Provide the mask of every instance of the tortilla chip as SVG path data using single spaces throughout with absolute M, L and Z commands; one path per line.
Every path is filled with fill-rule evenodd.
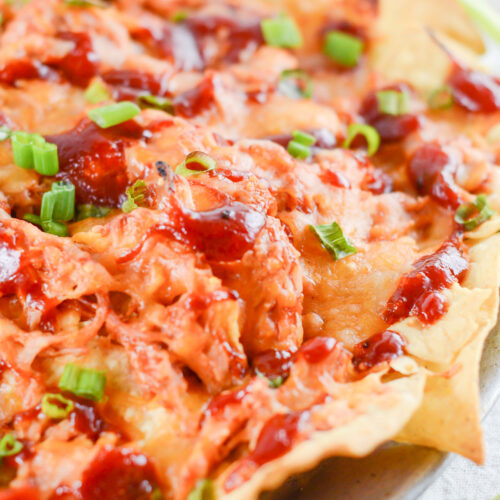
M 452 351 L 457 340 L 466 344 L 448 363 L 428 365 L 435 372 L 458 369 L 452 376 L 430 376 L 427 380 L 422 404 L 398 437 L 401 441 L 433 447 L 462 454 L 478 463 L 482 463 L 484 458 L 484 450 L 480 420 L 479 381 L 479 368 L 484 342 L 496 321 L 498 306 L 498 290 L 500 283 L 500 233 L 472 245 L 470 249 L 471 267 L 469 274 L 462 287 L 454 287 L 451 294 L 452 304 L 448 313 L 444 318 L 425 332 L 426 337 L 432 329 L 436 335 L 429 344 L 436 343 L 443 354 L 443 347 Z M 422 348 L 411 331 L 408 350 L 421 353 Z M 465 297 L 467 288 L 471 301 L 455 300 L 458 296 Z M 438 328 L 446 341 L 440 340 L 434 328 Z M 434 362 L 440 358 L 431 354 Z M 404 326 L 399 330 L 407 335 Z M 499 223 L 497 217 L 491 224 Z M 461 310 L 454 306 L 461 304 Z M 473 301 L 472 297 L 481 298 Z
M 425 377 L 424 372 L 412 376 L 391 381 L 385 384 L 380 383 L 380 374 L 373 374 L 358 382 L 346 385 L 346 394 L 350 393 L 348 400 L 350 405 L 363 410 L 357 418 L 335 429 L 315 433 L 307 440 L 293 447 L 291 451 L 279 458 L 260 467 L 251 478 L 239 488 L 223 496 L 221 488 L 220 497 L 226 500 L 255 499 L 260 491 L 277 487 L 290 475 L 313 467 L 326 457 L 335 456 L 361 457 L 370 453 L 378 446 L 392 437 L 407 421 L 421 401 Z M 216 483 L 223 484 L 224 475 Z
M 432 30 L 454 54 L 469 61 L 484 51 L 483 42 L 475 26 L 456 0 L 420 0 L 416 2 L 409 2 L 398 0 L 381 0 L 379 4 L 380 12 L 376 28 L 378 40 L 374 43 L 369 55 L 371 63 L 376 71 L 387 81 L 407 81 L 422 91 L 428 91 L 442 85 L 451 67 L 451 59 L 430 37 L 427 29 Z

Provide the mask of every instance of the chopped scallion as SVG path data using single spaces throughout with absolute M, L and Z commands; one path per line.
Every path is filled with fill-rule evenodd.
M 105 207 L 89 204 L 82 204 L 77 206 L 77 211 L 76 220 L 79 221 L 89 218 L 100 218 L 104 217 L 110 213 L 111 209 L 110 207 Z
M 11 136 L 12 132 L 12 130 L 8 127 L 6 125 L 2 125 L 1 127 L 0 125 L 0 141 L 3 141 L 7 139 Z
M 436 110 L 442 110 L 451 108 L 453 105 L 453 94 L 451 88 L 446 85 L 435 90 L 429 95 L 428 103 L 430 108 Z
M 176 167 L 175 172 L 177 174 L 185 177 L 205 173 L 216 168 L 216 161 L 206 153 L 199 151 L 193 151 L 186 156 L 185 160 Z
M 149 108 L 161 110 L 173 115 L 174 113 L 174 108 L 171 99 L 159 96 L 149 95 L 142 95 L 138 97 L 138 103 L 141 108 Z
M 54 221 L 42 221 L 41 223 L 43 231 L 47 233 L 55 235 L 55 236 L 64 237 L 68 236 L 68 230 L 67 226 L 63 223 L 58 222 Z
M 397 116 L 407 113 L 409 110 L 409 95 L 406 91 L 386 90 L 376 92 L 378 108 L 381 113 Z
M 301 33 L 295 22 L 292 18 L 285 16 L 265 19 L 261 22 L 261 28 L 264 39 L 267 45 L 285 48 L 298 48 L 302 46 L 303 41 Z
M 356 136 L 361 135 L 365 138 L 367 145 L 367 155 L 370 156 L 376 153 L 380 145 L 381 140 L 378 131 L 373 127 L 369 125 L 363 124 L 352 124 L 348 126 L 347 132 L 347 136 L 343 144 L 343 148 L 350 148 L 351 145 Z
M 74 402 L 60 394 L 54 393 L 47 393 L 43 396 L 41 404 L 42 412 L 50 418 L 55 419 L 63 419 L 67 417 L 71 412 L 74 408 Z
M 311 153 L 311 151 L 309 147 L 295 140 L 291 140 L 288 144 L 287 149 L 288 153 L 295 158 L 301 159 L 305 159 L 309 157 Z
M 311 98 L 313 94 L 313 84 L 311 78 L 304 70 L 298 69 L 294 69 L 290 70 L 285 70 L 281 73 L 278 85 L 278 90 L 283 94 L 293 99 L 304 98 Z
M 106 87 L 102 81 L 98 79 L 96 79 L 89 85 L 85 91 L 84 96 L 86 101 L 91 104 L 97 104 L 111 99 L 111 96 Z
M 170 20 L 174 23 L 179 23 L 187 19 L 189 14 L 188 11 L 180 9 L 180 10 L 175 11 L 171 16 Z
M 346 257 L 357 253 L 357 249 L 352 244 L 344 235 L 342 230 L 337 222 L 330 223 L 332 224 L 316 225 L 310 225 L 311 229 L 318 238 L 327 251 L 333 256 L 336 261 Z
M 11 140 L 14 162 L 18 166 L 25 169 L 33 169 L 34 165 L 32 142 L 32 135 L 26 132 L 18 131 L 11 134 Z
M 33 224 L 41 227 L 42 224 L 40 216 L 30 213 L 28 213 L 24 215 L 23 219 Z
M 364 42 L 360 39 L 352 35 L 339 31 L 331 31 L 326 34 L 323 50 L 326 55 L 343 67 L 351 68 L 357 65 L 364 48 Z
M 483 0 L 458 0 L 472 19 L 497 42 L 500 43 L 500 16 L 497 9 L 495 8 L 494 4 L 491 5 L 487 2 Z
M 137 116 L 140 112 L 140 108 L 135 104 L 129 101 L 123 101 L 121 102 L 92 109 L 88 111 L 89 118 L 102 128 L 108 128 L 125 122 Z
M 127 200 L 123 203 L 121 208 L 124 213 L 128 213 L 137 208 L 144 201 L 146 192 L 146 188 L 147 186 L 145 180 L 137 180 L 133 185 L 127 188 L 126 192 Z
M 75 187 L 72 183 L 66 182 L 57 182 L 52 185 L 51 191 L 44 193 L 42 200 L 40 217 L 43 223 L 51 221 L 69 221 L 74 217 L 75 203 Z
M 37 136 L 42 140 L 33 141 L 33 152 L 34 168 L 39 174 L 47 176 L 52 176 L 58 173 L 59 169 L 58 149 L 56 144 L 45 142 L 41 136 Z
M 496 212 L 489 206 L 486 194 L 479 194 L 472 203 L 467 203 L 459 206 L 455 214 L 455 221 L 459 224 L 463 225 L 467 231 L 471 231 L 492 217 Z M 478 214 L 474 217 L 470 218 L 474 213 Z
M 106 382 L 106 376 L 104 372 L 75 365 L 71 363 L 65 365 L 64 370 L 58 385 L 61 390 L 74 394 L 77 396 L 95 401 L 99 401 L 103 398 Z
M 300 130 L 293 130 L 292 133 L 293 140 L 297 141 L 305 146 L 309 146 L 313 145 L 316 141 L 316 138 L 312 135 L 307 133 Z
M 268 383 L 269 387 L 273 388 L 277 388 L 281 386 L 284 382 L 284 378 L 282 376 L 278 376 L 276 377 L 272 377 L 268 379 Z
M 18 454 L 23 448 L 23 444 L 15 438 L 12 433 L 7 433 L 0 439 L 0 458 L 1 458 Z
M 102 0 L 64 0 L 66 4 L 70 6 L 81 7 L 95 7 L 104 8 L 109 7 L 109 3 L 106 2 Z
M 212 480 L 208 479 L 202 479 L 198 480 L 193 490 L 188 494 L 187 500 L 215 500 L 216 496 L 215 495 L 215 490 L 214 485 Z

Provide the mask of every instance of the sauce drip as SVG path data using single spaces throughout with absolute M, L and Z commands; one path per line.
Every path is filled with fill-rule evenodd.
M 60 32 L 57 36 L 62 40 L 73 42 L 74 46 L 66 55 L 59 59 L 48 63 L 51 66 L 59 69 L 65 78 L 73 84 L 82 87 L 86 87 L 91 79 L 98 73 L 98 59 L 97 55 L 93 50 L 92 40 L 88 34 L 83 32 Z
M 113 92 L 114 98 L 118 100 L 130 100 L 135 98 L 140 95 L 149 94 L 157 96 L 166 96 L 167 84 L 166 79 L 160 76 L 135 70 L 110 70 L 102 74 L 102 79 L 108 84 L 114 87 Z
M 194 34 L 184 23 L 166 23 L 160 28 L 155 28 L 143 27 L 133 33 L 134 38 L 144 44 L 158 56 L 168 60 L 173 64 L 176 69 L 185 71 L 200 70 L 204 68 L 204 60 Z
M 290 450 L 295 442 L 300 431 L 301 423 L 309 416 L 309 412 L 296 412 L 298 413 L 279 414 L 272 417 L 265 423 L 261 430 L 254 449 L 246 458 L 242 460 L 231 474 L 227 478 L 224 484 L 224 490 L 230 491 L 236 488 L 249 479 L 255 470 L 260 466 L 270 461 L 282 456 Z
M 378 364 L 404 355 L 404 348 L 407 343 L 405 339 L 397 332 L 388 330 L 374 334 L 366 340 L 355 345 L 353 349 L 353 357 L 352 361 L 355 368 L 359 371 L 369 370 L 374 366 Z
M 214 75 L 209 74 L 195 87 L 174 97 L 173 103 L 175 114 L 181 116 L 190 118 L 198 115 L 212 107 L 215 101 L 215 86 Z
M 454 101 L 463 108 L 470 112 L 485 113 L 492 113 L 500 110 L 500 80 L 482 72 L 466 69 L 456 65 L 450 76 L 448 82 L 453 94 Z
M 128 183 L 128 179 L 125 158 L 125 148 L 131 141 L 145 138 L 145 131 L 132 120 L 108 129 L 102 129 L 88 119 L 83 119 L 74 129 L 60 134 L 46 137 L 47 141 L 57 144 L 60 164 L 60 171 L 57 175 L 58 180 L 68 180 L 75 184 L 77 202 L 119 207 Z
M 263 375 L 268 378 L 284 377 L 283 378 L 288 377 L 293 361 L 293 355 L 291 352 L 284 350 L 278 350 L 270 349 L 257 354 L 252 361 L 253 367 L 256 372 Z
M 80 492 L 82 500 L 101 500 L 105 499 L 122 500 L 151 500 L 153 492 L 157 488 L 158 482 L 155 470 L 151 462 L 145 455 L 128 449 L 112 448 L 108 447 L 100 451 L 92 463 L 83 473 Z
M 35 250 L 31 250 L 28 242 L 25 236 L 21 231 L 15 232 L 8 231 L 7 228 L 0 223 L 0 296 L 16 295 L 19 301 L 27 308 L 41 312 L 42 317 L 50 311 L 56 305 L 55 301 L 46 297 L 43 291 L 43 284 L 35 267 L 34 264 L 39 256 Z
M 323 361 L 334 351 L 337 346 L 337 342 L 334 338 L 322 337 L 316 337 L 301 345 L 300 352 L 307 362 L 311 364 L 319 363 Z
M 198 45 L 202 47 L 202 53 L 206 53 L 205 47 L 210 38 L 217 37 L 220 52 L 218 58 L 230 62 L 234 62 L 238 61 L 242 51 L 252 51 L 264 43 L 261 27 L 260 25 L 261 19 L 249 14 L 248 17 L 244 17 L 236 18 L 235 16 L 211 15 L 191 16 L 186 19 L 186 23 L 194 34 L 198 41 Z M 221 35 L 223 35 L 226 43 L 222 42 Z
M 97 440 L 102 432 L 107 428 L 105 421 L 100 416 L 98 410 L 92 401 L 80 399 L 76 399 L 73 397 L 75 407 L 68 417 L 74 428 L 77 431 L 87 435 L 92 440 Z
M 245 252 L 252 248 L 259 233 L 265 224 L 266 216 L 239 202 L 233 202 L 227 205 L 208 211 L 192 211 L 180 206 L 176 206 L 173 211 L 174 223 L 165 223 L 156 225 L 149 229 L 142 241 L 135 247 L 118 258 L 118 263 L 125 263 L 136 257 L 140 252 L 146 241 L 154 235 L 165 236 L 188 245 L 195 250 L 203 252 L 208 260 L 215 261 L 232 261 L 241 259 Z
M 203 417 L 208 417 L 219 416 L 224 413 L 226 407 L 232 405 L 241 404 L 241 403 L 248 393 L 247 387 L 228 391 L 221 393 L 212 399 L 207 406 L 204 412 Z
M 458 188 L 454 181 L 454 175 L 457 168 L 449 156 L 438 144 L 428 143 L 417 149 L 410 159 L 407 166 L 407 171 L 409 179 L 419 194 L 431 196 L 435 201 L 445 208 L 450 208 L 455 209 L 463 202 Z
M 380 112 L 377 99 L 376 92 L 371 92 L 366 96 L 361 105 L 360 113 L 364 118 L 366 122 L 375 128 L 378 132 L 382 141 L 390 142 L 393 141 L 400 141 L 418 129 L 420 125 L 419 118 L 413 114 L 391 115 Z M 409 92 L 405 85 L 396 85 L 383 90 L 387 90 L 404 91 Z
M 11 86 L 14 86 L 18 80 L 23 79 L 29 80 L 30 79 L 47 79 L 51 74 L 51 69 L 39 63 L 26 59 L 15 59 L 1 66 L 0 71 L 0 83 Z
M 416 316 L 424 323 L 432 323 L 442 316 L 446 310 L 445 298 L 440 292 L 456 282 L 460 282 L 464 279 L 469 267 L 469 263 L 461 247 L 459 239 L 456 235 L 445 242 L 435 253 L 422 257 L 413 264 L 414 270 L 402 277 L 396 290 L 387 303 L 383 316 L 385 321 L 392 324 L 411 315 Z

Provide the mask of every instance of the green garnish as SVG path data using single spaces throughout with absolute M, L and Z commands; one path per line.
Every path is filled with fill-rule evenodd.
M 278 17 L 270 18 L 261 21 L 261 28 L 264 39 L 267 45 L 284 48 L 298 48 L 302 46 L 303 41 L 301 33 L 296 23 L 292 18 L 285 16 Z
M 193 490 L 188 494 L 187 500 L 216 500 L 214 484 L 212 480 L 208 479 L 202 479 L 198 480 Z
M 467 231 L 471 231 L 489 219 L 495 214 L 494 210 L 490 208 L 486 194 L 479 194 L 473 202 L 460 205 L 455 214 L 455 221 L 459 224 L 463 225 Z M 471 218 L 471 216 L 476 213 L 477 215 Z
M 42 412 L 50 418 L 55 419 L 63 419 L 67 417 L 73 410 L 75 406 L 73 401 L 67 398 L 60 394 L 54 393 L 47 393 L 43 396 L 41 404 Z
M 357 65 L 364 48 L 364 41 L 352 35 L 339 31 L 331 31 L 327 33 L 323 47 L 324 53 L 338 64 L 347 68 L 351 68 Z
M 106 8 L 110 6 L 110 4 L 104 1 L 100 0 L 64 0 L 66 4 L 70 6 L 81 7 L 93 7 Z
M 200 151 L 193 151 L 186 156 L 185 160 L 178 165 L 175 169 L 175 173 L 182 176 L 187 177 L 192 175 L 196 175 L 208 172 L 209 171 L 215 169 L 216 165 L 216 161 L 212 157 L 205 153 Z
M 51 176 L 56 174 L 59 170 L 59 162 L 57 149 L 57 145 L 47 142 L 40 134 L 32 134 L 21 131 L 11 133 L 11 140 L 14 162 L 17 166 L 26 169 L 34 169 L 42 175 Z
M 138 115 L 140 112 L 140 108 L 135 104 L 129 101 L 123 101 L 121 102 L 92 109 L 88 111 L 88 117 L 101 128 L 107 128 L 118 125 L 131 119 Z
M 378 131 L 373 127 L 369 125 L 365 124 L 352 124 L 348 126 L 347 132 L 347 136 L 342 146 L 345 148 L 350 148 L 351 145 L 356 136 L 361 135 L 365 138 L 367 145 L 367 155 L 371 156 L 376 153 L 380 145 L 381 140 Z
M 63 373 L 59 382 L 58 387 L 62 390 L 83 398 L 99 402 L 103 397 L 106 384 L 106 375 L 104 372 L 68 363 L 65 365 Z
M 344 235 L 337 221 L 330 224 L 318 225 L 311 225 L 309 226 L 314 233 L 328 252 L 333 256 L 336 261 L 346 257 L 357 253 L 357 249 L 352 244 Z
M 148 108 L 157 109 L 168 113 L 172 115 L 174 114 L 174 108 L 171 99 L 159 96 L 151 95 L 142 95 L 138 97 L 138 103 L 141 108 Z
M 441 87 L 434 90 L 430 95 L 428 101 L 429 106 L 431 109 L 438 110 L 450 109 L 453 105 L 454 100 L 452 91 L 450 87 L 446 85 Z
M 75 220 L 80 221 L 89 218 L 103 218 L 111 212 L 111 207 L 104 207 L 91 204 L 81 204 L 77 206 L 77 214 Z
M 124 213 L 128 213 L 139 207 L 139 206 L 144 200 L 147 186 L 145 180 L 137 180 L 133 185 L 127 188 L 126 192 L 127 200 L 123 204 L 121 208 Z
M 281 73 L 278 85 L 278 90 L 283 94 L 291 98 L 297 99 L 300 98 L 311 98 L 313 94 L 313 84 L 311 78 L 304 70 L 298 69 L 293 69 L 291 70 L 285 70 Z
M 86 101 L 91 104 L 97 104 L 106 101 L 110 100 L 112 97 L 104 84 L 100 79 L 96 79 L 89 85 L 85 91 L 84 96 Z
M 491 5 L 483 0 L 459 0 L 459 1 L 471 18 L 493 38 L 498 43 L 500 43 L 500 16 L 497 10 Z
M 0 439 L 0 459 L 4 457 L 15 455 L 19 453 L 23 448 L 23 444 L 15 438 L 12 433 L 7 433 Z
M 287 150 L 289 154 L 296 158 L 303 159 L 307 158 L 311 153 L 310 147 L 316 142 L 316 138 L 310 134 L 299 130 L 293 130 L 292 135 L 293 139 L 288 143 Z
M 385 90 L 376 92 L 376 96 L 378 103 L 378 108 L 380 113 L 396 116 L 404 114 L 409 111 L 409 95 L 406 91 Z

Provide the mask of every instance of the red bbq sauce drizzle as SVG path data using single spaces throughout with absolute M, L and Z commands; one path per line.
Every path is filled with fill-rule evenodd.
M 172 102 L 174 107 L 175 114 L 178 115 L 189 118 L 196 116 L 209 109 L 213 106 L 215 102 L 216 82 L 213 74 L 208 74 L 200 83 L 193 88 L 174 97 Z
M 260 18 L 250 15 L 243 17 L 216 15 L 201 15 L 197 16 L 191 16 L 186 19 L 186 23 L 194 34 L 201 49 L 204 59 L 208 59 L 208 52 L 206 47 L 209 38 L 217 37 L 219 44 L 219 51 L 218 58 L 230 62 L 238 61 L 240 54 L 244 51 L 252 51 L 264 43 L 260 22 Z M 221 35 L 225 36 L 225 43 L 221 41 Z
M 116 207 L 121 206 L 121 200 L 128 184 L 128 179 L 125 158 L 125 147 L 134 140 L 145 139 L 150 135 L 132 120 L 108 129 L 102 129 L 87 119 L 83 119 L 74 129 L 60 134 L 46 137 L 47 141 L 57 144 L 60 164 L 60 171 L 56 178 L 70 181 L 75 184 L 77 203 L 90 203 Z
M 460 191 L 454 180 L 454 176 L 457 169 L 457 166 L 450 157 L 438 144 L 430 143 L 421 146 L 414 152 L 407 165 L 407 173 L 410 181 L 420 195 L 430 195 L 435 201 L 445 208 L 456 209 L 463 201 Z
M 454 68 L 449 76 L 448 83 L 452 91 L 454 100 L 458 105 L 470 112 L 483 113 L 492 113 L 500 110 L 500 79 L 496 78 L 485 73 L 464 68 L 455 63 Z
M 91 401 L 72 397 L 75 407 L 68 417 L 75 430 L 85 435 L 94 441 L 98 439 L 101 433 L 110 428 L 109 427 L 100 415 L 96 404 Z
M 73 42 L 74 45 L 72 49 L 59 59 L 47 62 L 49 65 L 59 70 L 68 81 L 75 85 L 82 87 L 86 87 L 91 79 L 98 73 L 98 58 L 93 49 L 92 41 L 89 35 L 83 32 L 61 32 L 56 36 L 62 40 Z
M 173 64 L 176 69 L 187 71 L 200 70 L 204 68 L 204 61 L 195 36 L 191 30 L 183 23 L 165 23 L 160 27 L 142 27 L 131 34 L 134 38 L 145 45 L 158 57 L 164 58 Z
M 0 83 L 5 85 L 14 86 L 18 80 L 43 79 L 48 79 L 56 74 L 51 69 L 38 62 L 20 58 L 8 62 L 0 67 Z
M 414 269 L 400 279 L 397 289 L 387 303 L 383 316 L 387 323 L 392 324 L 409 316 L 417 316 L 421 322 L 429 324 L 437 320 L 446 312 L 447 306 L 445 298 L 441 292 L 456 282 L 460 282 L 464 279 L 469 267 L 469 262 L 462 247 L 460 236 L 454 235 L 449 240 L 445 241 L 437 251 L 421 258 L 413 264 Z
M 177 205 L 173 208 L 172 212 L 174 223 L 165 223 L 156 225 L 149 229 L 142 241 L 132 249 L 121 256 L 116 262 L 125 263 L 136 257 L 140 252 L 146 241 L 153 236 L 165 236 L 188 245 L 195 250 L 203 252 L 208 260 L 215 261 L 230 261 L 239 260 L 246 252 L 252 248 L 259 233 L 263 227 L 266 219 L 265 215 L 240 202 L 234 202 L 212 210 L 196 212 Z
M 290 450 L 296 441 L 301 429 L 301 424 L 309 417 L 309 413 L 307 412 L 300 412 L 275 415 L 266 422 L 262 428 L 258 437 L 254 450 L 240 462 L 231 474 L 225 479 L 224 488 L 228 492 L 236 488 L 249 479 L 258 467 L 266 463 L 282 456 Z
M 212 399 L 208 404 L 203 414 L 203 419 L 209 417 L 216 417 L 222 415 L 227 407 L 233 405 L 240 404 L 247 395 L 248 393 L 248 387 L 242 387 L 244 388 L 235 389 L 221 393 Z
M 17 488 L 10 488 L 6 490 L 0 490 L 0 500 L 41 500 L 41 495 L 38 489 L 34 487 L 28 486 Z
M 100 451 L 92 462 L 83 473 L 80 493 L 82 500 L 101 500 L 105 499 L 122 500 L 151 500 L 152 495 L 159 483 L 156 472 L 152 463 L 144 454 L 128 449 L 106 447 Z
M 55 307 L 57 302 L 45 296 L 43 290 L 43 284 L 35 267 L 34 267 L 37 257 L 35 250 L 31 250 L 26 237 L 21 231 L 11 232 L 0 222 L 0 296 L 16 295 L 18 299 L 24 307 L 41 312 L 42 317 L 49 312 L 51 308 Z
M 420 125 L 419 118 L 415 115 L 411 114 L 393 115 L 383 113 L 379 111 L 379 107 L 376 92 L 370 92 L 363 101 L 359 112 L 364 118 L 367 123 L 377 129 L 382 141 L 390 142 L 393 141 L 400 141 L 418 129 Z M 398 84 L 382 90 L 392 90 L 409 92 L 408 88 L 402 84 Z
M 140 95 L 149 94 L 157 96 L 165 96 L 167 92 L 167 82 L 165 77 L 135 70 L 120 70 L 109 70 L 101 75 L 102 79 L 108 84 L 113 87 L 113 97 L 118 100 L 130 100 L 135 98 Z
M 366 340 L 358 343 L 353 347 L 353 356 L 352 361 L 355 368 L 360 372 L 368 370 L 380 363 L 402 356 L 404 353 L 404 348 L 407 343 L 405 339 L 397 332 L 388 330 L 374 334 Z
M 337 348 L 337 343 L 334 338 L 324 337 L 315 337 L 302 345 L 299 351 L 309 364 L 315 364 L 323 361 Z
M 288 377 L 293 361 L 293 355 L 290 351 L 270 349 L 257 354 L 253 357 L 252 364 L 255 372 L 269 378 L 283 377 L 284 378 Z

